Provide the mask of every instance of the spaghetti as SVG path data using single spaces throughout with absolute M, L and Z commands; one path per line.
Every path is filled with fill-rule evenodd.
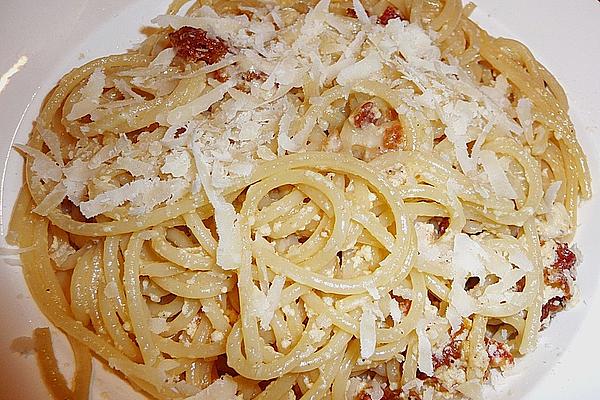
M 23 275 L 44 315 L 70 339 L 78 368 L 72 389 L 57 369 L 47 330 L 36 330 L 36 344 L 53 393 L 61 398 L 88 398 L 92 353 L 149 396 L 160 399 L 299 398 L 305 399 L 480 398 L 484 381 L 535 348 L 539 330 L 574 296 L 574 254 L 567 245 L 575 230 L 578 201 L 590 197 L 590 177 L 570 120 L 566 96 L 558 83 L 521 43 L 491 37 L 468 18 L 474 5 L 462 6 L 459 0 L 319 1 L 232 1 L 190 2 L 175 0 L 166 14 L 153 20 L 160 27 L 132 52 L 95 59 L 65 75 L 44 103 L 28 144 L 16 146 L 26 156 L 26 183 L 14 209 L 9 241 L 22 248 Z

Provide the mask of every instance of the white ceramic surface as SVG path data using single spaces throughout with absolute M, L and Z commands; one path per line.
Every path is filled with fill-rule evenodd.
M 596 366 L 600 357 L 600 276 L 595 261 L 600 258 L 600 247 L 596 242 L 600 232 L 600 184 L 600 78 L 597 73 L 600 59 L 600 2 L 592 0 L 567 2 L 559 0 L 476 0 L 478 8 L 472 17 L 493 34 L 519 39 L 528 45 L 535 55 L 555 74 L 566 90 L 572 106 L 571 114 L 590 163 L 596 197 L 582 206 L 576 243 L 585 257 L 579 268 L 580 303 L 568 312 L 560 314 L 543 334 L 538 350 L 521 361 L 496 393 L 490 393 L 486 398 L 506 399 L 545 400 L 564 399 L 568 396 L 584 400 L 600 399 L 600 375 Z M 0 228 L 3 236 L 22 178 L 22 159 L 9 149 L 13 142 L 25 142 L 43 99 L 60 77 L 74 67 L 101 55 L 123 51 L 141 39 L 140 27 L 165 10 L 168 0 L 63 0 L 59 2 L 34 0 L 4 0 L 0 5 L 0 23 L 2 34 L 0 49 L 0 78 L 24 57 L 28 60 L 3 86 L 0 79 L 0 215 Z M 12 345 L 16 338 L 30 336 L 33 328 L 49 325 L 33 304 L 18 267 L 0 259 L 0 399 L 45 399 L 50 397 L 40 379 L 33 356 L 20 354 Z M 98 364 L 94 374 L 92 399 L 132 399 L 143 397 Z M 54 329 L 61 368 L 69 375 L 72 365 L 66 341 Z

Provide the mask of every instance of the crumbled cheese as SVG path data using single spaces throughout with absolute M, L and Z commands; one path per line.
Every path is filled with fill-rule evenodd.
M 555 241 L 549 240 L 544 243 L 541 247 L 542 264 L 546 267 L 549 267 L 555 263 L 557 258 L 557 251 L 556 253 L 557 246 Z
M 423 394 L 423 400 L 434 400 L 434 392 L 435 392 L 434 388 L 430 387 L 426 387 Z
M 479 308 L 474 298 L 467 293 L 464 288 L 466 281 L 469 276 L 479 277 L 482 281 L 487 274 L 484 264 L 487 254 L 480 244 L 476 242 L 467 235 L 463 233 L 455 235 L 452 264 L 455 274 L 449 295 L 450 303 L 446 315 L 452 327 L 453 333 L 459 328 L 462 321 L 460 317 L 468 317 Z
M 328 314 L 322 314 L 318 316 L 315 322 L 316 322 L 316 325 L 320 328 L 326 328 L 330 327 L 333 323 L 333 321 L 326 315 Z
M 169 174 L 176 178 L 179 177 L 183 177 L 187 175 L 191 164 L 191 160 L 190 156 L 188 152 L 184 150 L 178 151 L 176 150 L 169 153 L 165 158 L 165 162 L 160 170 L 162 173 Z
M 122 169 L 129 172 L 132 176 L 137 177 L 152 178 L 155 174 L 155 169 L 153 165 L 149 163 L 136 159 L 129 157 L 118 157 L 113 165 L 118 169 Z
M 436 376 L 445 387 L 453 387 L 466 381 L 466 373 L 465 369 L 459 367 L 453 366 L 441 366 L 436 372 Z
M 149 153 L 154 157 L 156 157 L 162 153 L 162 145 L 161 143 L 157 141 L 154 141 L 149 144 L 148 149 Z

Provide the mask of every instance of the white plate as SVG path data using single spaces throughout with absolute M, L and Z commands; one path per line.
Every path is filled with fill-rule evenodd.
M 572 108 L 571 114 L 593 173 L 595 198 L 582 206 L 576 242 L 584 257 L 577 276 L 582 299 L 577 306 L 555 318 L 550 328 L 544 332 L 538 350 L 518 363 L 514 373 L 493 397 L 501 399 L 563 399 L 567 396 L 582 399 L 596 399 L 600 390 L 600 381 L 596 364 L 600 357 L 600 347 L 597 342 L 600 329 L 600 275 L 595 261 L 600 259 L 600 246 L 595 242 L 600 234 L 600 187 L 597 183 L 600 175 L 600 79 L 597 74 L 600 58 L 600 3 L 590 0 L 565 3 L 560 0 L 532 0 L 525 2 L 517 0 L 477 0 L 478 8 L 472 17 L 493 34 L 515 38 L 527 44 L 539 60 L 556 76 L 566 89 Z M 1 5 L 0 24 L 3 28 L 0 63 L 0 158 L 3 162 L 0 197 L 0 228 L 3 235 L 22 179 L 22 159 L 9 149 L 13 142 L 25 142 L 44 97 L 60 78 L 72 68 L 98 56 L 124 51 L 142 38 L 139 28 L 166 9 L 168 0 L 149 1 L 135 0 L 63 0 L 59 2 L 35 0 L 12 0 Z M 49 325 L 33 303 L 21 276 L 21 270 L 0 260 L 0 355 L 0 399 L 43 399 L 49 396 L 41 381 L 33 356 L 20 354 L 11 348 L 14 338 L 29 336 L 34 328 Z M 133 399 L 142 397 L 121 380 L 99 366 L 94 372 L 93 399 Z M 69 346 L 56 334 L 60 366 L 70 373 Z M 26 64 L 4 84 L 6 73 L 23 57 L 27 58 Z

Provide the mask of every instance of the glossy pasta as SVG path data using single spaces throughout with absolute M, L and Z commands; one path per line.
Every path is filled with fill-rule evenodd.
M 575 254 L 567 247 L 577 224 L 577 202 L 592 195 L 586 161 L 569 119 L 567 99 L 559 84 L 522 43 L 490 36 L 468 17 L 474 7 L 454 0 L 324 1 L 276 2 L 214 0 L 210 2 L 173 1 L 167 13 L 152 21 L 160 27 L 133 51 L 94 60 L 66 74 L 47 97 L 27 145 L 16 146 L 26 156 L 26 181 L 14 210 L 8 241 L 20 247 L 25 279 L 43 314 L 70 339 L 78 369 L 71 385 L 58 372 L 46 330 L 36 330 L 35 338 L 44 374 L 56 398 L 88 399 L 92 355 L 100 359 L 148 396 L 160 399 L 210 398 L 279 399 L 481 398 L 484 382 L 535 348 L 540 329 L 573 298 Z

